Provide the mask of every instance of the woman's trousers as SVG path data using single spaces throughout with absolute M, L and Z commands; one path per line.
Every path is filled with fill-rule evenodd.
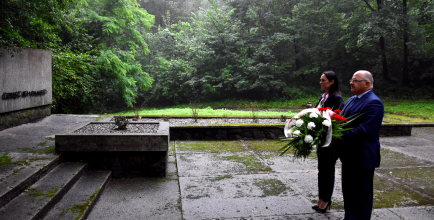
M 334 188 L 335 176 L 335 165 L 338 158 L 336 151 L 336 147 L 332 145 L 328 147 L 323 147 L 318 149 L 318 180 L 319 198 L 324 201 L 327 202 L 331 201 L 331 197 L 333 193 Z

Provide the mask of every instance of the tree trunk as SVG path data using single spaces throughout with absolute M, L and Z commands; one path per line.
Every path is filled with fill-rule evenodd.
M 389 77 L 387 61 L 385 46 L 385 40 L 383 36 L 381 36 L 379 40 L 381 55 L 383 70 L 383 77 L 385 80 L 389 80 L 390 79 Z M 381 0 L 377 0 L 377 4 L 379 13 L 381 14 L 382 5 L 382 1 Z
M 298 52 L 299 54 L 297 44 L 295 39 L 293 39 L 294 48 L 295 54 L 295 58 L 296 70 L 299 70 L 300 68 L 300 61 L 298 57 Z
M 408 86 L 409 84 L 409 78 L 408 61 L 408 57 L 409 55 L 407 43 L 408 41 L 408 29 L 407 10 L 407 0 L 403 0 L 403 6 L 404 24 L 403 36 L 404 46 L 404 59 L 403 74 L 402 85 L 404 86 Z
M 383 36 L 381 36 L 380 39 L 380 45 L 381 55 L 383 70 L 383 78 L 387 80 L 389 80 L 389 76 L 388 69 L 386 53 L 385 46 L 385 40 Z

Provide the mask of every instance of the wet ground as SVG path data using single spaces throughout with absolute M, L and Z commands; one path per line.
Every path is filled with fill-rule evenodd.
M 310 208 L 317 200 L 317 163 L 315 154 L 305 160 L 293 160 L 291 153 L 279 157 L 278 149 L 282 146 L 275 141 L 240 141 L 193 142 L 179 141 L 171 142 L 169 157 L 169 173 L 167 178 L 154 179 L 150 178 L 120 179 L 113 179 L 103 191 L 95 207 L 89 215 L 87 219 L 342 219 L 344 214 L 341 187 L 340 162 L 336 164 L 336 181 L 331 211 L 325 214 L 317 213 Z M 381 137 L 382 151 L 382 166 L 376 170 L 374 186 L 374 209 L 372 219 L 434 219 L 434 127 L 414 128 L 411 137 Z M 57 116 L 53 115 L 36 123 L 32 123 L 0 131 L 0 167 L 6 168 L 8 155 L 19 154 L 24 157 L 30 155 L 53 156 L 54 135 L 77 127 L 88 121 L 106 121 L 110 119 L 96 116 Z
M 274 141 L 241 141 L 187 142 L 171 142 L 171 172 L 168 178 L 162 179 L 113 180 L 90 215 L 88 219 L 119 219 L 123 218 L 172 219 L 343 219 L 343 201 L 341 187 L 340 162 L 336 164 L 337 174 L 332 210 L 325 214 L 316 213 L 310 208 L 317 200 L 317 162 L 314 154 L 304 161 L 294 160 L 290 154 L 279 156 L 278 150 L 282 145 Z M 434 188 L 432 184 L 434 177 L 434 157 L 431 137 L 434 132 L 433 128 L 415 128 L 413 137 L 382 138 L 382 167 L 376 170 L 375 181 L 373 219 L 434 219 Z M 143 198 L 151 198 L 157 202 L 148 207 L 149 202 L 143 202 Z M 180 197 L 174 196 L 173 192 Z

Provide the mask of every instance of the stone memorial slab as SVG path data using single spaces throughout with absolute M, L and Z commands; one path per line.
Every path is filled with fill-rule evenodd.
M 48 50 L 32 49 L 22 49 L 21 52 L 16 52 L 13 57 L 1 46 L 0 51 L 6 55 L 0 57 L 0 113 L 10 112 L 30 108 L 52 104 L 52 84 L 51 61 L 52 52 Z
M 65 161 L 85 161 L 89 163 L 89 169 L 98 170 L 111 170 L 114 178 L 135 177 L 142 177 L 146 176 L 153 177 L 166 177 L 167 173 L 167 160 L 169 148 L 169 124 L 165 122 L 130 122 L 125 130 L 121 130 L 117 129 L 113 122 L 92 122 L 73 130 L 55 135 L 56 153 L 62 154 Z

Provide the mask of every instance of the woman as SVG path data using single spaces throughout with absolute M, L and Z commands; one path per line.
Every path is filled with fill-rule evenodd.
M 331 202 L 332 204 L 331 198 L 333 191 L 334 187 L 335 175 L 335 163 L 338 158 L 336 154 L 336 147 L 332 144 L 328 147 L 319 148 L 317 153 L 318 157 L 318 183 L 319 197 L 317 205 L 311 207 L 320 212 L 326 212 L 327 208 L 330 208 Z M 336 74 L 332 71 L 326 71 L 321 75 L 320 82 L 321 88 L 324 92 L 315 107 L 329 107 L 333 109 L 342 109 L 344 102 L 339 90 L 339 81 Z

